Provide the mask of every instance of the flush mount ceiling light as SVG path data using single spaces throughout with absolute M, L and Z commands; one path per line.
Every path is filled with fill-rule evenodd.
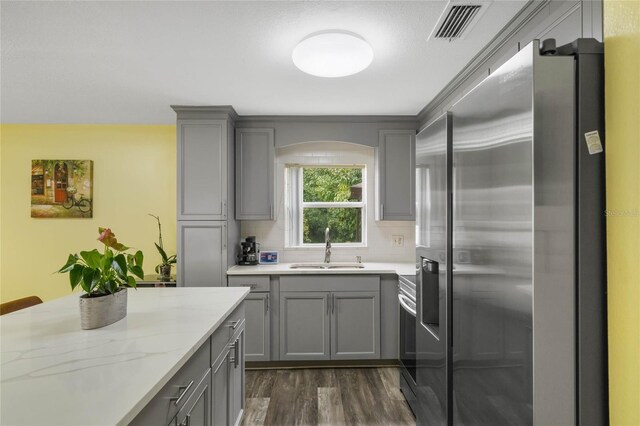
M 371 46 L 359 35 L 345 31 L 332 30 L 311 34 L 300 42 L 293 51 L 292 56 L 293 61 L 297 68 L 304 72 L 315 76 L 331 78 L 352 75 L 362 71 L 369 66 L 373 58 L 373 52 Z

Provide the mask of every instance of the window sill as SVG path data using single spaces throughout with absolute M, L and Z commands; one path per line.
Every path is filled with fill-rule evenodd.
M 284 250 L 292 250 L 290 251 L 299 250 L 320 250 L 318 249 L 325 250 L 325 244 L 319 244 L 317 245 L 290 246 L 285 246 Z M 366 249 L 368 248 L 366 244 L 332 244 L 332 249 Z

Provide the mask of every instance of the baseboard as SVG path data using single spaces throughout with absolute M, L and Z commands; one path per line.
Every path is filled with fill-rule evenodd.
M 270 361 L 266 362 L 262 361 L 245 362 L 245 369 L 248 370 L 287 369 L 298 369 L 321 368 L 363 368 L 386 367 L 400 367 L 399 361 L 394 359 L 386 360 L 338 360 L 316 361 Z

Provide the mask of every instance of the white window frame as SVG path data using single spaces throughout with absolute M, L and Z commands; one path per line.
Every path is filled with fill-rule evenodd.
M 304 243 L 303 239 L 304 219 L 303 212 L 305 208 L 361 208 L 362 242 L 337 243 L 331 242 L 333 247 L 366 247 L 367 223 L 367 189 L 366 176 L 367 172 L 366 165 L 360 164 L 321 164 L 317 165 L 299 164 L 287 164 L 285 168 L 286 182 L 287 182 L 285 195 L 287 216 L 285 234 L 285 241 L 286 247 L 297 248 L 311 248 L 324 247 L 325 243 Z M 303 170 L 310 168 L 357 168 L 362 170 L 362 200 L 358 202 L 303 202 Z M 298 182 L 293 182 L 294 178 Z

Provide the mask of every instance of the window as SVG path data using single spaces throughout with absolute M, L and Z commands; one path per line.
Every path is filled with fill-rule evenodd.
M 288 246 L 312 246 L 325 244 L 325 229 L 330 227 L 330 240 L 333 245 L 365 245 L 366 191 L 364 183 L 365 170 L 364 166 L 303 166 L 291 165 L 287 167 L 288 221 Z

